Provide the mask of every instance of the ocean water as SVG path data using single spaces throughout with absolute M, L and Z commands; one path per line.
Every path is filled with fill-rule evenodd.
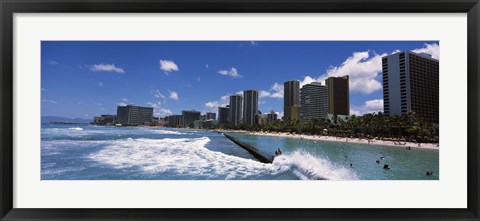
M 158 128 L 120 127 L 111 127 L 84 125 L 64 125 L 42 124 L 41 137 L 41 180 L 320 180 L 412 180 L 439 179 L 439 150 L 413 149 L 409 151 L 402 148 L 331 142 L 318 142 L 274 137 L 237 134 L 232 135 L 256 147 L 264 152 L 273 154 L 278 147 L 284 152 L 271 164 L 265 164 L 258 161 L 249 153 L 222 135 L 211 131 Z M 390 170 L 383 170 L 383 163 L 390 164 Z M 434 176 L 426 176 L 425 171 L 434 171 Z M 374 161 L 384 157 L 379 164 Z

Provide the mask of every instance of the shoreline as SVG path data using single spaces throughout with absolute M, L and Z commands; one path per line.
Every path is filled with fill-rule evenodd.
M 330 136 L 314 135 L 294 134 L 284 133 L 276 132 L 278 133 L 266 132 L 256 132 L 240 130 L 214 130 L 220 132 L 224 132 L 241 133 L 250 135 L 265 136 L 288 138 L 305 140 L 322 141 L 340 142 L 349 143 L 365 144 L 369 145 L 386 146 L 401 148 L 411 148 L 428 149 L 439 150 L 439 145 L 436 143 L 421 143 L 405 142 L 389 141 L 374 139 L 350 138 L 345 138 Z

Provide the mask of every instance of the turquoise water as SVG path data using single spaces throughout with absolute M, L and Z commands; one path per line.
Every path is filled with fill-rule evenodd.
M 294 161 L 306 161 L 311 165 L 315 165 L 324 160 L 330 163 L 335 167 L 340 168 L 348 168 L 353 171 L 358 179 L 375 180 L 439 180 L 439 150 L 424 149 L 418 148 L 411 148 L 411 150 L 407 150 L 403 147 L 381 146 L 377 145 L 359 144 L 330 141 L 319 141 L 305 140 L 272 136 L 259 136 L 234 133 L 229 133 L 233 136 L 253 146 L 266 153 L 274 153 L 276 149 L 280 148 L 283 154 L 296 159 L 286 159 Z M 426 171 L 433 171 L 433 176 L 426 176 Z M 388 164 L 391 169 L 387 170 L 383 169 L 384 164 Z
M 385 147 L 331 142 L 315 143 L 311 141 L 288 139 L 273 137 L 232 134 L 236 137 L 255 146 L 264 152 L 273 154 L 276 149 L 280 148 L 284 154 L 274 160 L 273 164 L 266 164 L 259 162 L 250 154 L 220 134 L 211 131 L 158 128 L 120 127 L 108 127 L 85 125 L 62 125 L 42 124 L 41 139 L 41 180 L 227 180 L 282 180 L 317 179 L 340 180 L 375 179 L 438 179 L 438 150 L 413 149 L 409 151 L 399 148 Z M 382 169 L 383 163 L 389 163 L 391 170 Z M 379 165 L 374 161 L 381 156 L 385 157 Z M 434 176 L 425 176 L 425 171 L 434 171 Z

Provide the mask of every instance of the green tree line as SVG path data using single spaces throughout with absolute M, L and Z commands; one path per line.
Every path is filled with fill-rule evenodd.
M 253 131 L 276 132 L 283 132 L 299 134 L 316 135 L 326 135 L 330 136 L 358 138 L 391 140 L 426 143 L 438 143 L 439 130 L 438 125 L 424 121 L 412 112 L 403 115 L 387 116 L 380 112 L 378 113 L 369 113 L 362 116 L 352 115 L 345 119 L 342 119 L 334 115 L 331 120 L 318 119 L 314 119 L 306 121 L 296 121 L 286 120 L 282 121 L 278 120 L 272 123 L 258 124 L 251 126 L 245 124 L 233 125 L 226 124 L 224 125 L 217 125 L 216 128 Z

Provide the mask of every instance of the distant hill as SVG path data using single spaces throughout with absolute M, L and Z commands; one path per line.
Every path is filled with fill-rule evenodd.
M 42 116 L 41 119 L 41 123 L 50 123 L 54 122 L 69 123 L 88 123 L 92 122 L 92 119 L 73 118 L 69 118 L 53 116 Z

